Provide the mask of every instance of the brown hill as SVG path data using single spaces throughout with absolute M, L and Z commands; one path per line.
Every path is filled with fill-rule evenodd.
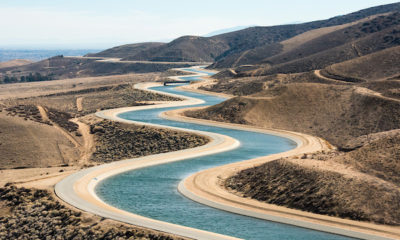
M 323 68 L 333 64 L 366 55 L 400 45 L 400 13 L 397 12 L 392 14 L 377 17 L 369 21 L 365 21 L 361 23 L 326 34 L 306 42 L 291 50 L 263 60 L 264 64 L 260 66 L 254 66 L 253 70 L 240 75 L 267 75 L 277 73 L 288 73 L 303 72 Z
M 142 51 L 148 50 L 148 49 L 161 46 L 165 44 L 166 43 L 152 42 L 145 42 L 147 43 L 128 44 L 119 46 L 99 52 L 100 53 L 93 53 L 85 55 L 87 57 L 100 57 L 119 58 L 125 58 L 136 54 Z
M 340 80 L 355 81 L 353 80 L 363 81 L 382 80 L 390 78 L 395 78 L 400 76 L 400 67 L 399 63 L 400 55 L 400 46 L 396 46 L 398 47 L 389 48 L 375 53 L 350 60 L 335 64 L 325 68 L 321 73 L 325 76 Z
M 233 67 L 240 64 L 252 64 L 259 63 L 264 59 L 290 49 L 291 45 L 297 45 L 294 43 L 300 39 L 298 38 L 293 41 L 286 42 L 285 40 L 292 38 L 306 32 L 316 29 L 325 28 L 324 30 L 309 33 L 300 37 L 302 42 L 306 40 L 310 40 L 316 37 L 344 27 L 350 26 L 361 21 L 365 21 L 369 18 L 381 14 L 386 14 L 390 12 L 400 11 L 400 3 L 384 5 L 366 9 L 353 13 L 324 20 L 294 25 L 287 25 L 268 27 L 251 28 L 231 33 L 216 36 L 230 43 L 231 49 L 215 59 L 218 61 L 210 67 L 215 68 L 222 68 Z M 339 26 L 336 28 L 328 28 L 328 27 Z M 250 38 L 249 42 L 244 41 Z
M 159 44 L 149 43 L 126 45 L 107 50 L 97 54 L 91 54 L 90 56 L 122 57 L 127 60 L 171 61 L 202 61 L 211 62 L 218 61 L 211 67 L 216 68 L 222 68 L 231 67 L 240 64 L 244 64 L 260 62 L 266 58 L 280 53 L 291 45 L 295 44 L 294 41 L 286 43 L 284 41 L 293 37 L 311 30 L 335 26 L 352 23 L 371 16 L 396 11 L 400 11 L 400 3 L 395 3 L 366 9 L 356 12 L 324 20 L 300 24 L 284 25 L 268 27 L 253 27 L 242 30 L 209 37 L 203 37 L 187 36 L 179 38 L 167 44 Z M 305 37 L 310 39 L 310 36 Z M 319 34 L 314 33 L 310 35 Z
M 245 51 L 230 55 L 226 57 L 214 64 L 215 67 L 237 67 L 241 65 L 252 64 L 257 64 L 262 63 L 266 59 L 272 57 L 276 55 L 282 55 L 301 46 L 303 44 L 317 38 L 335 31 L 366 21 L 370 20 L 373 18 L 377 17 L 377 15 L 373 15 L 363 19 L 349 23 L 327 27 L 323 27 L 308 31 L 278 43 L 273 43 L 258 47 Z
M 152 48 L 146 51 L 142 51 L 136 54 L 129 56 L 123 60 L 138 60 L 161 61 L 168 61 L 173 62 L 182 61 L 205 62 L 213 62 L 214 58 L 218 56 L 228 49 L 230 48 L 226 43 L 216 38 L 209 38 L 193 36 L 185 36 L 177 39 L 167 44 Z
M 25 65 L 32 63 L 34 61 L 23 59 L 16 59 L 14 60 L 13 60 L 5 62 L 0 62 L 0 68 L 6 68 Z

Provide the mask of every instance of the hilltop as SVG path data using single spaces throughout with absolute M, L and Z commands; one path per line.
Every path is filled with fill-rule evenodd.
M 100 57 L 119 58 L 124 58 L 135 55 L 141 51 L 143 51 L 147 50 L 151 48 L 158 47 L 163 45 L 166 43 L 152 42 L 147 42 L 149 43 L 144 43 L 128 44 L 115 47 L 96 53 L 92 53 L 84 55 L 87 57 Z
M 362 22 L 379 15 L 383 15 L 400 10 L 400 3 L 395 3 L 369 8 L 345 15 L 335 17 L 325 20 L 315 21 L 307 23 L 283 25 L 267 27 L 252 27 L 237 31 L 217 35 L 210 37 L 184 36 L 177 39 L 167 44 L 153 43 L 147 43 L 126 45 L 110 49 L 94 55 L 89 56 L 123 58 L 129 60 L 170 61 L 197 61 L 216 62 L 210 67 L 215 68 L 223 68 L 232 67 L 249 64 L 257 64 L 261 63 L 268 58 L 288 51 L 301 44 L 302 41 L 311 40 L 322 34 L 344 28 L 354 24 L 358 21 Z M 298 36 L 312 30 L 322 29 L 326 28 L 321 31 L 315 31 L 311 34 Z M 296 36 L 300 37 L 295 41 L 285 41 Z

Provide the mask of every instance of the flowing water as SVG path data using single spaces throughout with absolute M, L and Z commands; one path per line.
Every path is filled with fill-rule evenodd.
M 253 132 L 166 120 L 159 117 L 160 112 L 183 107 L 156 109 L 128 112 L 119 115 L 119 117 L 130 120 L 211 132 L 227 135 L 239 140 L 241 144 L 239 148 L 226 152 L 207 156 L 194 158 L 172 163 L 150 167 L 123 173 L 104 180 L 96 188 L 96 193 L 102 200 L 111 205 L 134 213 L 155 219 L 209 231 L 246 239 L 350 239 L 345 237 L 283 224 L 253 218 L 222 211 L 191 201 L 178 193 L 177 186 L 181 180 L 190 175 L 202 170 L 221 165 L 276 153 L 287 151 L 296 147 L 296 143 L 288 139 L 271 135 Z M 224 100 L 223 98 L 178 90 L 173 85 L 151 88 L 155 90 L 203 99 L 206 103 L 196 106 L 218 104 Z M 193 80 L 198 79 L 193 77 L 181 77 L 182 80 Z M 202 72 L 204 71 L 190 69 L 194 72 Z

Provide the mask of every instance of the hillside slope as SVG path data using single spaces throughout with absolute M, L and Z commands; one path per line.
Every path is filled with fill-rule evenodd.
M 87 57 L 100 57 L 119 58 L 125 58 L 136 54 L 142 51 L 148 50 L 148 49 L 161 46 L 165 44 L 166 43 L 152 42 L 145 42 L 147 43 L 128 44 L 115 47 L 102 51 L 98 53 L 93 53 L 85 55 Z
M 123 58 L 127 60 L 169 61 L 201 61 L 212 62 L 217 61 L 211 68 L 225 68 L 235 66 L 239 63 L 244 64 L 261 62 L 264 59 L 282 53 L 293 42 L 285 43 L 284 41 L 296 36 L 312 30 L 352 23 L 368 17 L 400 10 L 400 3 L 395 3 L 369 8 L 345 15 L 335 17 L 325 20 L 316 21 L 300 24 L 283 25 L 267 27 L 252 27 L 238 31 L 218 35 L 211 37 L 205 37 L 185 36 L 177 39 L 167 44 L 153 43 L 147 43 L 126 45 L 110 49 L 97 54 L 90 54 L 90 56 L 102 56 Z
M 311 30 L 336 26 L 344 25 L 353 23 L 361 20 L 366 21 L 369 17 L 381 14 L 386 14 L 390 12 L 400 11 L 400 3 L 394 3 L 370 8 L 345 15 L 324 20 L 294 25 L 287 25 L 268 27 L 263 27 L 251 28 L 235 32 L 217 36 L 219 38 L 230 43 L 231 49 L 216 59 L 216 63 L 211 66 L 213 68 L 222 68 L 233 67 L 237 65 L 260 63 L 262 59 L 281 53 L 289 44 L 293 44 L 293 42 L 284 42 L 286 40 Z M 306 37 L 312 39 L 311 35 L 317 35 L 335 30 L 333 27 L 326 32 L 327 28 L 321 33 L 315 32 Z M 240 59 L 240 64 L 238 64 L 236 60 L 244 55 L 245 59 Z M 274 52 L 270 52 L 272 48 Z
M 327 67 L 322 71 L 321 71 L 325 76 L 340 80 L 355 79 L 362 81 L 382 80 L 390 78 L 396 78 L 400 77 L 400 67 L 399 63 L 400 55 L 400 46 L 390 48 L 368 55 L 357 58 L 332 65 Z M 394 41 L 400 41 L 400 36 L 399 39 Z
M 173 62 L 182 61 L 205 62 L 212 62 L 216 56 L 218 56 L 228 49 L 229 47 L 226 43 L 216 38 L 209 38 L 193 36 L 185 36 L 177 39 L 167 44 L 156 47 L 151 48 L 147 50 L 139 52 L 128 57 L 124 58 L 124 60 L 137 60 L 160 61 L 166 61 Z
M 374 53 L 388 48 L 395 47 L 400 45 L 400 13 L 397 12 L 389 15 L 380 16 L 370 20 L 326 34 L 306 42 L 291 50 L 262 60 L 261 64 L 253 67 L 241 76 L 268 75 L 278 73 L 292 73 L 309 71 L 324 68 L 330 65 Z
M 14 59 L 16 60 L 12 60 L 5 62 L 0 62 L 0 68 L 6 68 L 25 65 L 32 63 L 34 61 L 23 59 Z
M 191 64 L 184 63 L 180 64 L 150 63 L 139 63 L 97 61 L 96 59 L 80 58 L 72 58 L 60 56 L 56 56 L 51 58 L 30 64 L 17 67 L 12 67 L 0 69 L 0 83 L 26 82 L 51 80 L 81 77 L 118 75 L 122 74 L 135 73 L 162 72 L 172 68 L 187 67 Z
M 201 110 L 187 113 L 188 116 L 228 122 L 247 124 L 268 128 L 282 129 L 306 133 L 322 137 L 337 146 L 343 148 L 350 140 L 367 134 L 400 128 L 400 100 L 389 100 L 370 93 L 363 88 L 355 86 L 346 86 L 310 83 L 300 83 L 274 87 L 256 94 L 248 96 L 236 97 L 214 106 Z

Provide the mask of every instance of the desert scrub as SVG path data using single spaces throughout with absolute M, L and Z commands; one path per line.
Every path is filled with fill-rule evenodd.
M 284 160 L 278 160 L 253 168 L 244 170 L 226 180 L 225 185 L 228 189 L 240 195 L 268 203 L 298 209 L 315 213 L 350 219 L 355 220 L 368 221 L 385 224 L 396 225 L 400 225 L 400 191 L 395 187 L 385 184 L 372 183 L 353 178 L 345 178 L 341 174 L 327 171 L 319 171 L 302 167 Z
M 98 162 L 107 162 L 161 153 L 186 149 L 204 145 L 209 141 L 208 138 L 193 134 L 171 130 L 154 128 L 150 127 L 118 123 L 104 120 L 91 126 L 91 133 L 95 135 L 96 147 L 95 151 L 92 156 L 92 160 Z
M 32 189 L 20 188 L 10 185 L 0 188 L 0 206 L 8 211 L 2 211 L 0 217 L 0 239 L 97 239 L 158 239 L 160 240 L 175 239 L 164 234 L 149 230 L 136 229 L 125 225 L 113 226 L 102 224 L 99 217 L 99 221 L 85 217 L 79 212 L 67 208 L 54 199 L 48 191 Z
M 33 105 L 26 105 L 20 104 L 18 105 L 6 108 L 6 111 L 9 113 L 6 115 L 17 116 L 23 118 L 26 120 L 30 120 L 42 123 L 44 123 L 39 111 L 37 107 Z

